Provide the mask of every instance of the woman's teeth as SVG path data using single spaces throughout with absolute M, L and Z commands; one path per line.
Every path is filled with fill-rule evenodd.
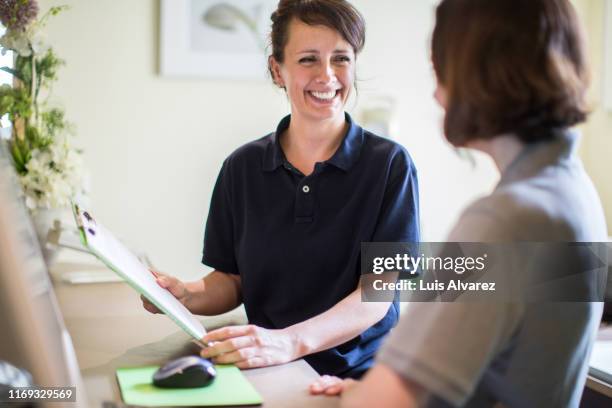
M 310 93 L 315 97 L 322 100 L 330 100 L 334 98 L 336 96 L 337 92 L 338 91 L 322 92 L 311 91 Z

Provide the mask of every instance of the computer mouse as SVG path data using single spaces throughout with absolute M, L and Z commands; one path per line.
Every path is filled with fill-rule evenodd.
M 164 388 L 190 388 L 203 387 L 209 385 L 216 378 L 216 370 L 211 361 L 197 356 L 186 356 L 170 361 L 158 369 L 153 376 L 153 385 Z

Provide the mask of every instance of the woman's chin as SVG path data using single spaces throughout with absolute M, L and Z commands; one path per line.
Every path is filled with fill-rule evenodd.
M 324 111 L 320 110 L 312 112 L 312 110 L 308 116 L 314 120 L 319 121 L 327 121 L 339 118 L 341 114 L 344 119 L 344 111 L 341 109 L 337 109 L 331 110 L 332 109 Z
M 306 116 L 310 117 L 314 119 L 323 120 L 328 120 L 340 117 L 341 115 L 344 119 L 344 105 L 340 103 L 334 103 L 336 104 L 326 106 L 314 105 L 309 105 L 305 112 Z

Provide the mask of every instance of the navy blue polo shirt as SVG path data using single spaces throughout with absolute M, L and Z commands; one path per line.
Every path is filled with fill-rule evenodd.
M 224 162 L 213 192 L 204 238 L 203 263 L 219 271 L 240 275 L 244 305 L 250 323 L 264 328 L 281 329 L 306 320 L 327 311 L 356 289 L 360 278 L 360 242 L 419 242 L 418 191 L 417 173 L 409 154 L 400 145 L 362 129 L 346 114 L 348 130 L 340 147 L 330 159 L 316 164 L 313 174 L 306 176 L 287 162 L 278 139 L 288 127 L 291 117 L 287 116 L 280 123 L 275 132 L 241 147 L 231 154 Z M 321 374 L 358 378 L 373 364 L 373 357 L 383 338 L 398 320 L 399 310 L 395 301 L 384 318 L 355 338 L 339 346 L 305 357 L 309 364 Z

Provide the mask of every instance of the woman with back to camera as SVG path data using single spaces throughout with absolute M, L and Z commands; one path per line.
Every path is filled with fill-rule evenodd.
M 587 119 L 586 99 L 588 72 L 580 23 L 569 0 L 443 0 L 437 8 L 432 44 L 432 59 L 438 85 L 435 96 L 445 111 L 444 132 L 451 145 L 476 149 L 490 155 L 502 175 L 499 183 L 490 195 L 475 202 L 464 211 L 450 235 L 449 242 L 606 242 L 606 224 L 599 198 L 577 155 L 578 135 L 569 128 Z M 360 383 L 324 376 L 311 386 L 312 393 L 343 394 L 343 407 L 443 406 L 492 407 L 577 407 L 585 384 L 590 353 L 601 316 L 602 304 L 595 302 L 557 303 L 545 302 L 499 302 L 495 303 L 418 303 L 410 306 L 410 318 L 403 318 L 381 348 L 375 365 Z M 588 271 L 590 261 L 577 257 L 571 259 L 577 271 Z
M 354 88 L 356 58 L 365 43 L 365 24 L 359 12 L 345 0 L 281 0 L 272 16 L 270 71 L 275 84 L 286 91 L 292 114 L 281 120 L 275 132 L 239 148 L 225 160 L 214 190 L 205 232 L 203 263 L 216 269 L 202 280 L 184 284 L 172 277 L 159 274 L 158 283 L 167 288 L 193 313 L 207 315 L 224 313 L 244 303 L 250 325 L 224 328 L 209 332 L 203 341 L 215 343 L 201 354 L 217 363 L 234 363 L 241 368 L 280 364 L 304 357 L 319 373 L 358 378 L 371 366 L 374 354 L 385 336 L 398 319 L 398 303 L 362 303 L 359 285 L 360 269 L 360 242 L 381 241 L 416 242 L 419 238 L 417 172 L 406 150 L 359 127 L 343 109 Z M 156 312 L 155 307 L 143 299 L 146 310 Z

